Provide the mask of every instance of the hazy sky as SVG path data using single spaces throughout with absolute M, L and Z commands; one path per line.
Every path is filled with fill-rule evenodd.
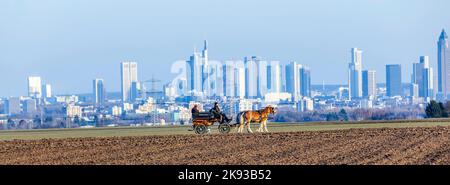
M 377 70 L 377 82 L 385 81 L 385 64 L 402 63 L 403 81 L 409 81 L 413 62 L 417 62 L 420 55 L 429 55 L 432 65 L 436 67 L 436 42 L 442 28 L 450 29 L 450 0 L 321 0 L 301 1 L 276 0 L 271 1 L 257 0 L 164 0 L 158 1 L 138 0 L 0 0 L 0 96 L 10 96 L 27 95 L 27 75 L 40 75 L 45 82 L 52 84 L 55 94 L 91 92 L 92 80 L 97 77 L 105 79 L 107 91 L 120 91 L 119 63 L 124 60 L 133 60 L 139 63 L 139 76 L 140 80 L 149 79 L 153 75 L 167 82 L 173 77 L 169 72 L 172 61 L 187 59 L 193 50 L 194 46 L 201 47 L 203 39 L 208 39 L 210 59 L 222 60 L 231 59 L 240 59 L 246 56 L 257 55 L 269 60 L 278 60 L 284 63 L 297 61 L 312 68 L 312 83 L 347 84 L 347 68 L 350 58 L 350 48 L 357 47 L 363 49 L 363 68 Z

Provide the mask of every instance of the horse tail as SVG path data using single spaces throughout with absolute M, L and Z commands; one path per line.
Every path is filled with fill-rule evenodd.
M 238 114 L 237 121 L 240 125 L 243 125 L 245 121 L 245 117 L 244 117 L 246 112 L 242 112 Z

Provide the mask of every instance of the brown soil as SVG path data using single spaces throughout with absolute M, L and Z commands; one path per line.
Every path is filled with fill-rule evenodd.
M 256 134 L 204 135 L 205 136 L 192 135 L 98 138 L 56 139 L 21 141 L 0 141 L 0 164 L 189 164 L 193 165 L 210 164 L 339 164 L 450 164 L 450 127 L 436 127 L 432 128 L 365 129 L 338 130 L 334 131 L 304 132 Z

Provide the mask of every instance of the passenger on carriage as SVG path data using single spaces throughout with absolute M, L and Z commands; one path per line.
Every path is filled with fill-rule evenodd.
M 200 113 L 200 111 L 198 109 L 198 105 L 194 105 L 194 106 L 191 111 L 192 117 L 192 119 L 194 119 L 198 117 Z
M 212 114 L 213 112 L 214 117 L 218 119 L 222 119 L 223 117 L 224 121 L 226 121 L 228 123 L 232 120 L 229 118 L 223 113 L 222 112 L 218 104 L 218 102 L 216 102 L 215 101 L 214 106 L 210 111 Z

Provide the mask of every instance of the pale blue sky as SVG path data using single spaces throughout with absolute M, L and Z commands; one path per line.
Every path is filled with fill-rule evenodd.
M 259 0 L 164 0 L 158 1 L 138 0 L 0 0 L 0 96 L 26 95 L 26 78 L 30 75 L 39 75 L 48 83 L 52 84 L 56 93 L 79 93 L 91 91 L 92 79 L 97 77 L 104 78 L 108 91 L 118 91 L 120 86 L 119 63 L 124 60 L 136 60 L 139 64 L 139 79 L 149 79 L 153 75 L 167 82 L 173 77 L 168 72 L 172 62 L 181 59 L 187 59 L 192 52 L 194 46 L 200 47 L 203 39 L 208 38 L 211 59 L 223 60 L 230 59 L 240 59 L 245 56 L 256 55 L 271 60 L 278 60 L 284 62 L 297 61 L 312 68 L 312 83 L 346 84 L 347 78 L 347 68 L 350 57 L 350 48 L 357 47 L 363 50 L 363 68 L 377 70 L 377 81 L 383 82 L 385 78 L 385 64 L 400 63 L 403 68 L 403 81 L 409 81 L 412 62 L 416 62 L 420 55 L 429 55 L 432 65 L 436 67 L 436 42 L 442 28 L 450 29 L 450 0 L 321 0 L 301 1 L 276 0 L 271 1 Z

